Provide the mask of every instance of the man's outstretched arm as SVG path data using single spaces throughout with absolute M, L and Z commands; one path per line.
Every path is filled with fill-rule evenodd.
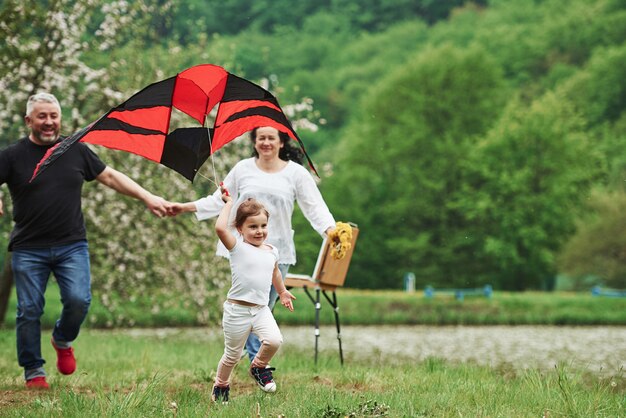
M 95 178 L 101 183 L 120 193 L 142 201 L 146 206 L 155 216 L 164 217 L 167 213 L 168 202 L 162 198 L 154 195 L 146 190 L 134 181 L 124 174 L 108 166 Z

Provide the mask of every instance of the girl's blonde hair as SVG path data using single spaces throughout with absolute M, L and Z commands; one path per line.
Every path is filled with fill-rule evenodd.
M 264 213 L 269 220 L 269 213 L 263 205 L 254 198 L 248 198 L 240 204 L 237 210 L 233 223 L 236 228 L 240 228 L 248 217 L 258 215 Z

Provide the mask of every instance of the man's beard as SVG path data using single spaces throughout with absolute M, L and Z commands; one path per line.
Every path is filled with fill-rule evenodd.
M 57 131 L 51 134 L 45 134 L 40 131 L 38 132 L 34 132 L 34 133 L 36 137 L 41 143 L 48 144 L 52 144 L 56 142 L 58 140 L 59 136 L 59 132 Z

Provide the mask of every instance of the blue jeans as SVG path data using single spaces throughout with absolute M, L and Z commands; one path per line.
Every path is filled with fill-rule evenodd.
M 63 307 L 60 318 L 56 322 L 52 335 L 57 347 L 69 347 L 71 342 L 77 337 L 82 323 L 86 317 L 91 301 L 89 248 L 86 241 L 80 241 L 71 244 L 46 248 L 13 250 L 12 255 L 12 266 L 18 301 L 16 321 L 17 347 L 18 362 L 25 370 L 25 378 L 30 379 L 39 376 L 46 376 L 43 366 L 45 362 L 41 355 L 41 335 L 40 318 L 43 313 L 45 302 L 45 292 L 51 272 L 55 277 L 60 289 L 61 300 Z
M 250 361 L 252 362 L 260 348 L 261 342 L 258 337 L 254 333 L 250 333 L 245 345 Z M 277 300 L 278 295 L 276 290 L 272 284 L 270 291 L 270 293 L 268 305 L 271 311 L 272 311 Z M 284 282 L 286 276 L 290 265 L 286 264 L 279 264 L 278 267 Z

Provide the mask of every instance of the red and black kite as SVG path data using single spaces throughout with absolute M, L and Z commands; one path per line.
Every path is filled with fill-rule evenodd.
M 273 95 L 263 88 L 249 81 L 229 73 L 220 66 L 204 64 L 189 68 L 175 76 L 152 84 L 137 93 L 120 105 L 110 110 L 91 125 L 64 139 L 48 151 L 34 171 L 31 181 L 71 146 L 78 141 L 99 145 L 136 154 L 171 168 L 193 182 L 197 171 L 211 154 L 227 143 L 248 131 L 263 126 L 272 126 L 298 142 L 312 169 L 317 173 L 298 136 Z M 176 129 L 170 132 L 170 121 L 173 107 L 180 110 L 199 122 L 201 126 Z M 213 128 L 207 129 L 204 125 L 207 116 L 219 102 Z

